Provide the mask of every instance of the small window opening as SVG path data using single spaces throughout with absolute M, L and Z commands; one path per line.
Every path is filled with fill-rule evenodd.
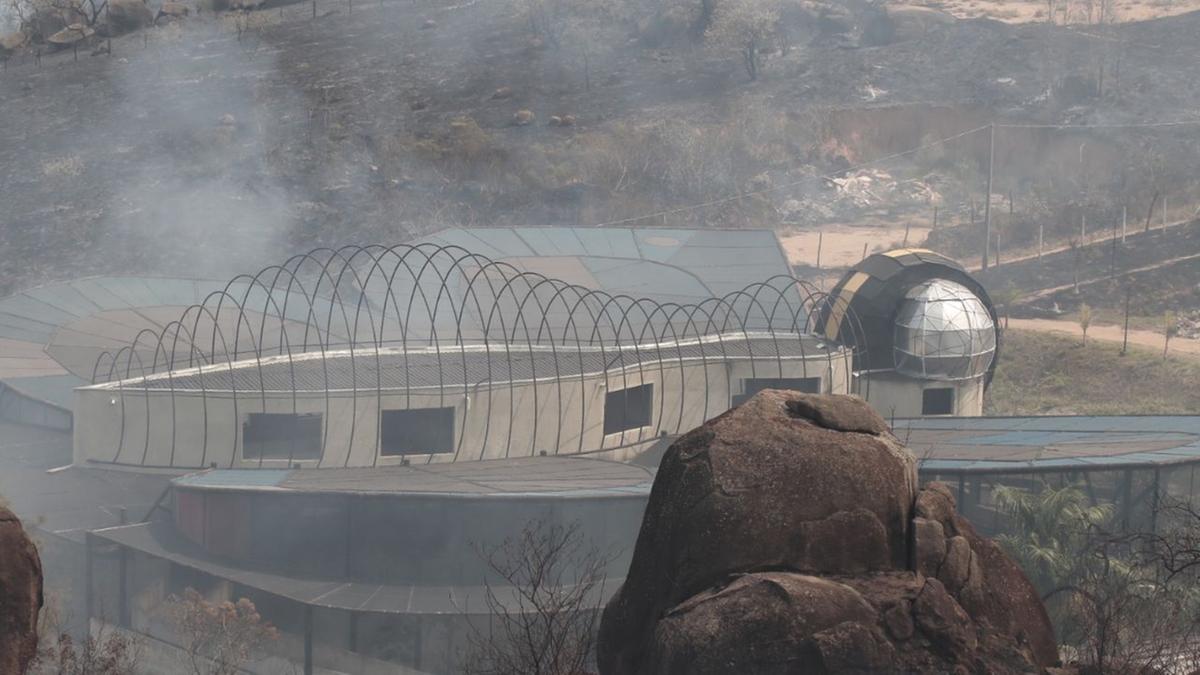
M 387 410 L 382 411 L 381 426 L 381 456 L 397 456 L 415 454 L 429 454 L 450 453 L 454 451 L 454 408 L 450 407 L 434 408 Z
M 954 411 L 954 388 L 931 388 L 923 391 L 922 415 L 951 415 Z
M 651 425 L 652 417 L 653 384 L 646 384 L 617 391 L 607 392 L 605 400 L 603 432 L 606 435 Z
M 796 391 L 804 393 L 821 393 L 821 379 L 817 377 L 807 377 L 803 378 L 746 378 L 742 380 L 743 393 L 732 396 L 732 406 L 740 405 L 761 391 L 767 389 L 779 389 Z
M 320 458 L 322 445 L 322 415 L 318 413 L 250 413 L 242 428 L 243 458 L 247 460 L 268 459 L 290 459 L 303 460 Z

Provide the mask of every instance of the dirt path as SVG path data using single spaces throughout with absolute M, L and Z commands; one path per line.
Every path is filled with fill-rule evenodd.
M 780 233 L 779 239 L 791 264 L 817 266 L 817 250 L 820 243 L 820 268 L 844 268 L 859 263 L 863 258 L 864 244 L 868 255 L 878 249 L 888 250 L 902 246 L 907 234 L 909 245 L 916 245 L 924 241 L 931 229 L 926 226 L 910 226 L 907 231 L 903 225 L 881 226 L 826 225 L 814 230 L 786 231 Z
M 998 0 L 982 3 L 977 0 L 948 0 L 935 5 L 940 9 L 962 19 L 978 18 L 983 17 L 1014 24 L 1047 21 L 1047 3 L 1042 0 Z M 1098 23 L 1143 21 L 1168 16 L 1172 16 L 1200 9 L 1200 3 L 1196 0 L 1175 0 L 1171 2 L 1152 2 L 1144 3 L 1140 0 L 1117 0 L 1111 4 L 1110 14 L 1101 19 L 1098 12 L 1091 18 Z M 1065 3 L 1055 7 L 1055 23 L 1079 24 L 1081 31 L 1091 27 L 1085 6 Z M 930 3 L 908 0 L 900 4 L 930 7 Z
M 1075 321 L 1043 319 L 1014 319 L 1009 319 L 1008 326 L 1017 329 L 1068 335 L 1082 339 L 1082 332 L 1080 327 Z M 1151 330 L 1130 329 L 1129 334 L 1129 344 L 1162 352 L 1164 338 L 1162 334 Z M 1117 325 L 1091 325 L 1088 331 L 1088 340 L 1092 339 L 1120 344 L 1123 339 L 1122 327 Z M 1200 357 L 1200 340 L 1183 338 L 1175 338 L 1170 341 L 1169 353 L 1173 355 L 1186 355 Z

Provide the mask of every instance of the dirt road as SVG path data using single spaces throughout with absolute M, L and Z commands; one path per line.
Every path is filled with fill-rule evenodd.
M 881 226 L 839 225 L 822 226 L 816 230 L 805 230 L 780 233 L 779 238 L 790 263 L 794 265 L 810 265 L 815 266 L 819 263 L 822 268 L 842 268 L 851 266 L 863 260 L 864 244 L 868 255 L 878 249 L 889 250 L 903 246 L 907 235 L 909 246 L 918 245 L 924 241 L 931 229 L 926 226 L 910 226 L 907 230 L 903 225 Z M 820 261 L 816 259 L 820 247 Z
M 1010 328 L 1069 335 L 1082 338 L 1081 327 L 1075 321 L 1041 319 L 1011 319 L 1008 324 Z M 1156 331 L 1130 329 L 1129 334 L 1129 344 L 1156 350 L 1161 353 L 1164 341 L 1163 335 Z M 1117 325 L 1091 325 L 1088 331 L 1088 339 L 1120 344 L 1123 339 L 1122 327 Z M 1186 355 L 1200 357 L 1200 340 L 1183 338 L 1173 338 L 1170 343 L 1169 355 Z

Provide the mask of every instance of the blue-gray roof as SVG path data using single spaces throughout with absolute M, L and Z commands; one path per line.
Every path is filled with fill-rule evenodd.
M 791 274 L 790 266 L 773 230 L 631 228 L 504 227 L 500 228 L 454 228 L 424 237 L 418 241 L 446 245 L 457 245 L 472 252 L 569 281 L 584 281 L 574 277 L 587 276 L 596 288 L 612 293 L 689 303 L 724 295 L 779 274 Z
M 1200 416 L 1056 416 L 1052 417 L 938 418 L 903 419 L 895 422 L 895 432 L 921 460 L 920 469 L 923 474 L 1054 472 L 1059 471 L 1104 470 L 1162 466 L 1200 461 Z
M 459 463 L 443 463 L 362 468 L 298 469 L 219 469 L 191 474 L 174 479 L 173 483 L 180 488 L 211 490 L 321 492 L 391 495 L 417 494 L 442 497 L 543 498 L 647 498 L 655 472 L 642 466 L 590 458 L 552 456 L 517 458 Z

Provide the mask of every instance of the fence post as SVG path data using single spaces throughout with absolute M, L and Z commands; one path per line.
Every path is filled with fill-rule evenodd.
M 1126 242 L 1127 210 L 1127 205 L 1124 205 L 1122 213 L 1121 234 L 1121 242 L 1124 243 Z
M 1040 262 L 1043 253 L 1044 233 L 1044 224 L 1039 222 L 1038 231 L 1038 241 L 1037 258 Z
M 1121 356 L 1127 353 L 1129 322 L 1129 317 L 1131 297 L 1132 286 L 1127 285 L 1124 309 L 1124 317 L 1123 340 L 1121 352 Z

